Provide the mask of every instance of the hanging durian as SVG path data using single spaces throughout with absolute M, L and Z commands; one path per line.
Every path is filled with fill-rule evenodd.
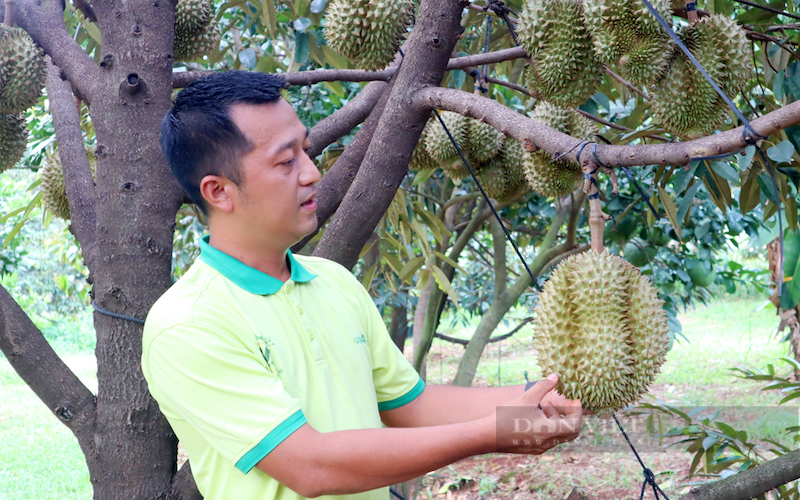
M 0 113 L 11 114 L 21 113 L 35 104 L 42 93 L 46 76 L 46 64 L 43 51 L 30 37 L 26 32 L 19 28 L 11 28 L 0 24 Z
M 728 108 L 724 101 L 682 51 L 677 47 L 673 54 L 668 71 L 653 88 L 651 106 L 654 119 L 669 131 L 688 138 L 695 138 L 707 135 L 727 119 Z M 745 33 L 737 23 L 720 14 L 701 18 L 695 25 L 683 26 L 676 32 L 693 55 L 726 94 L 731 95 L 738 93 L 745 84 L 752 73 L 750 47 Z
M 550 155 L 544 151 L 540 150 L 525 155 L 524 170 L 525 176 L 531 189 L 544 196 L 556 198 L 567 195 L 577 189 L 582 181 L 582 174 L 580 166 L 576 163 L 561 159 L 553 161 Z M 544 101 L 540 101 L 534 109 L 531 115 L 532 119 L 559 131 L 579 139 L 589 140 L 597 132 L 595 124 L 572 109 L 560 108 Z
M 502 146 L 498 154 L 487 162 L 476 175 L 488 196 L 500 202 L 505 202 L 515 198 L 525 193 L 527 185 L 523 169 L 525 150 L 521 143 L 515 139 L 508 137 L 503 140 Z
M 639 0 L 584 0 L 584 19 L 591 34 L 596 55 L 605 64 L 615 66 L 622 77 L 626 78 L 632 85 L 646 87 L 656 82 L 666 69 L 672 46 L 669 37 L 643 3 Z M 671 24 L 672 14 L 670 0 L 652 0 L 651 3 L 658 13 Z
M 435 116 L 430 121 L 430 128 L 425 140 L 425 145 L 428 153 L 436 161 L 449 163 L 456 159 L 460 159 L 457 151 L 445 129 Z M 462 150 L 467 139 L 468 133 L 468 123 L 467 118 L 458 113 L 445 111 L 439 113 L 443 122 L 456 142 Z
M 406 34 L 413 18 L 415 4 L 413 0 L 332 0 L 328 5 L 326 16 L 325 37 L 330 47 L 341 55 L 350 59 L 357 67 L 367 70 L 377 70 L 383 68 L 392 62 Z
M 28 139 L 28 132 L 24 117 L 17 114 L 0 114 L 0 173 L 14 166 L 19 162 L 26 150 Z
M 525 70 L 526 84 L 535 97 L 547 100 L 558 105 L 575 107 L 585 103 L 594 93 L 602 78 L 602 65 L 595 56 L 590 37 L 582 17 L 583 5 L 580 0 L 528 0 L 521 11 L 517 26 L 520 44 L 524 47 L 532 62 Z
M 439 166 L 438 162 L 431 157 L 428 153 L 425 144 L 427 136 L 431 127 L 431 123 L 430 121 L 425 125 L 418 142 L 413 152 L 409 167 L 410 170 L 434 170 Z
M 570 399 L 580 399 L 584 408 L 602 416 L 608 416 L 613 412 L 637 401 L 653 381 L 665 359 L 669 338 L 666 314 L 652 284 L 632 265 L 619 257 L 606 252 L 588 251 L 565 259 L 554 272 L 539 296 L 534 319 L 535 338 L 534 342 L 543 374 L 554 373 L 559 375 L 558 392 Z
M 220 41 L 220 35 L 217 29 L 217 23 L 214 17 L 213 1 L 207 0 L 179 0 L 176 7 L 174 28 L 175 28 L 173 55 L 175 61 L 190 61 L 200 59 L 218 49 Z
M 469 118 L 467 139 L 464 150 L 471 161 L 477 164 L 484 163 L 496 156 L 499 152 L 503 139 L 503 134 L 492 126 L 479 120 Z
M 40 171 L 40 186 L 43 202 L 46 208 L 56 217 L 66 220 L 70 220 L 70 214 L 67 197 L 65 189 L 65 183 L 62 165 L 58 153 L 46 156 L 43 167 Z M 96 157 L 93 150 L 87 149 L 87 155 L 93 178 L 96 178 Z

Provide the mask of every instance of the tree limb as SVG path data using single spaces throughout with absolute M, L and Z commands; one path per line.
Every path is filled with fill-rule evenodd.
M 496 337 L 491 337 L 487 342 L 487 344 L 494 343 L 504 340 L 511 337 L 524 327 L 524 326 L 533 321 L 534 318 L 529 317 L 524 319 L 512 330 Z M 457 338 L 436 332 L 433 337 L 464 346 L 468 346 L 469 340 Z
M 722 480 L 709 483 L 692 488 L 686 495 L 682 496 L 680 500 L 749 500 L 800 477 L 800 450 L 796 450 L 751 469 L 739 473 Z
M 44 49 L 45 53 L 51 56 L 53 63 L 61 69 L 67 78 L 90 103 L 96 93 L 96 84 L 99 80 L 99 69 L 92 60 L 64 29 L 63 12 L 62 4 L 55 0 L 43 0 L 40 5 L 36 0 L 16 0 L 15 16 L 17 24 L 21 27 Z
M 35 325 L 4 288 L 0 286 L 0 349 L 8 359 L 12 367 L 58 419 L 71 430 L 76 437 L 88 460 L 93 454 L 96 407 L 95 397 L 56 354 Z
M 172 483 L 172 488 L 167 500 L 204 500 L 198 489 L 192 475 L 190 461 L 186 461 L 178 472 L 173 476 Z
M 331 216 L 336 212 L 358 173 L 386 105 L 391 90 L 390 88 L 383 91 L 377 103 L 370 113 L 369 117 L 342 154 L 324 176 L 317 185 L 317 207 L 316 215 L 318 223 L 317 230 L 292 247 L 292 252 L 297 252 L 308 243 Z
M 70 229 L 76 237 L 80 245 L 84 261 L 89 271 L 93 274 L 96 251 L 96 223 L 94 182 L 83 141 L 80 118 L 69 83 L 60 79 L 60 69 L 49 61 L 46 85 L 58 146 L 58 152 L 64 174 L 65 189 L 69 205 L 71 222 Z
M 290 85 L 307 85 L 327 81 L 352 81 L 356 82 L 371 81 L 387 81 L 397 73 L 397 67 L 389 67 L 389 68 L 377 71 L 369 71 L 349 69 L 320 69 L 307 71 L 280 73 Z M 447 66 L 447 70 L 462 69 L 477 65 L 490 64 L 526 57 L 525 51 L 519 46 L 514 48 L 450 59 Z M 177 72 L 173 73 L 173 88 L 183 88 L 199 78 L 217 72 L 209 69 L 209 71 L 197 71 Z
M 520 114 L 492 100 L 454 89 L 428 87 L 418 90 L 413 97 L 413 103 L 423 110 L 435 108 L 457 112 L 463 115 L 482 120 L 498 129 L 505 134 L 523 142 L 528 141 L 533 145 L 555 155 L 568 151 L 564 158 L 576 162 L 577 147 L 582 141 L 547 127 Z M 686 165 L 694 158 L 739 151 L 747 145 L 742 136 L 742 126 L 734 129 L 691 141 L 662 144 L 624 146 L 598 144 L 596 151 L 603 164 L 611 167 L 662 164 Z M 800 101 L 796 101 L 749 122 L 755 131 L 765 137 L 794 124 L 800 123 Z
M 388 87 L 388 83 L 375 81 L 369 84 L 354 97 L 352 101 L 317 123 L 309 130 L 309 138 L 311 142 L 311 146 L 307 152 L 311 158 L 318 156 L 324 148 L 348 133 L 369 116 L 381 96 Z
M 492 238 L 494 254 L 495 286 L 494 294 L 502 294 L 506 288 L 507 273 L 506 250 L 506 237 L 500 222 L 495 218 L 490 218 L 489 225 Z

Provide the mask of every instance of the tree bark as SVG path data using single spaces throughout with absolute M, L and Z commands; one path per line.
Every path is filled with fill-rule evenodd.
M 796 479 L 800 478 L 800 450 L 796 450 L 751 469 L 737 474 L 722 480 L 705 484 L 691 489 L 686 495 L 682 496 L 680 500 L 748 500 Z
M 331 259 L 350 269 L 355 265 L 361 248 L 388 207 L 407 172 L 408 164 L 431 110 L 410 105 L 414 93 L 423 87 L 440 84 L 453 48 L 462 30 L 460 23 L 462 4 L 456 0 L 439 1 L 423 0 L 415 27 L 408 40 L 406 54 L 401 64 L 384 113 L 379 123 L 356 178 L 314 252 L 315 255 Z
M 438 109 L 456 112 L 488 123 L 507 135 L 556 155 L 566 151 L 564 159 L 578 163 L 576 155 L 579 150 L 577 146 L 584 142 L 545 126 L 495 101 L 458 90 L 428 87 L 417 91 L 413 97 L 413 103 L 429 110 Z M 703 138 L 684 142 L 627 146 L 598 144 L 596 149 L 599 159 L 604 165 L 613 167 L 664 164 L 686 165 L 693 158 L 739 151 L 747 145 L 742 136 L 742 127 Z M 765 137 L 790 126 L 800 122 L 800 101 L 796 101 L 749 122 L 754 130 Z M 593 153 L 587 147 L 583 152 L 583 160 Z

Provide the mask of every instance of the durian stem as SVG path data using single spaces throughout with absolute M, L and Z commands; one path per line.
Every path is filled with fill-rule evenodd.
M 608 66 L 604 66 L 604 70 L 608 75 L 617 80 L 628 88 L 628 89 L 641 96 L 647 101 L 649 101 L 650 97 L 640 89 L 630 83 L 612 70 Z
M 14 12 L 15 0 L 6 0 L 5 2 L 4 21 L 5 25 L 9 27 L 14 27 Z
M 583 191 L 589 195 L 590 214 L 589 221 L 591 236 L 591 246 L 592 250 L 599 254 L 604 252 L 603 234 L 605 223 L 611 217 L 603 212 L 600 199 L 594 196 L 598 194 L 598 187 L 597 183 L 599 168 L 593 161 L 582 161 L 582 171 L 586 174 L 590 175 L 594 182 L 588 179 L 584 179 L 584 184 Z
M 696 0 L 685 0 L 685 4 L 687 7 L 686 12 L 687 10 L 687 18 L 689 22 L 691 25 L 695 24 L 698 20 L 698 14 L 695 6 L 695 9 L 690 10 L 688 7 L 690 3 L 695 3 Z

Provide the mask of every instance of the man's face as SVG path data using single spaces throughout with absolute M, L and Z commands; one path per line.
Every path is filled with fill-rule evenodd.
M 248 237 L 256 236 L 287 248 L 315 230 L 317 226 L 315 192 L 315 184 L 320 178 L 319 171 L 305 151 L 310 145 L 308 130 L 299 120 L 291 105 L 282 98 L 273 103 L 257 105 L 238 104 L 232 107 L 229 112 L 232 120 L 254 148 L 244 155 L 241 162 L 241 184 L 236 190 L 236 199 L 235 215 L 243 227 L 252 232 Z

